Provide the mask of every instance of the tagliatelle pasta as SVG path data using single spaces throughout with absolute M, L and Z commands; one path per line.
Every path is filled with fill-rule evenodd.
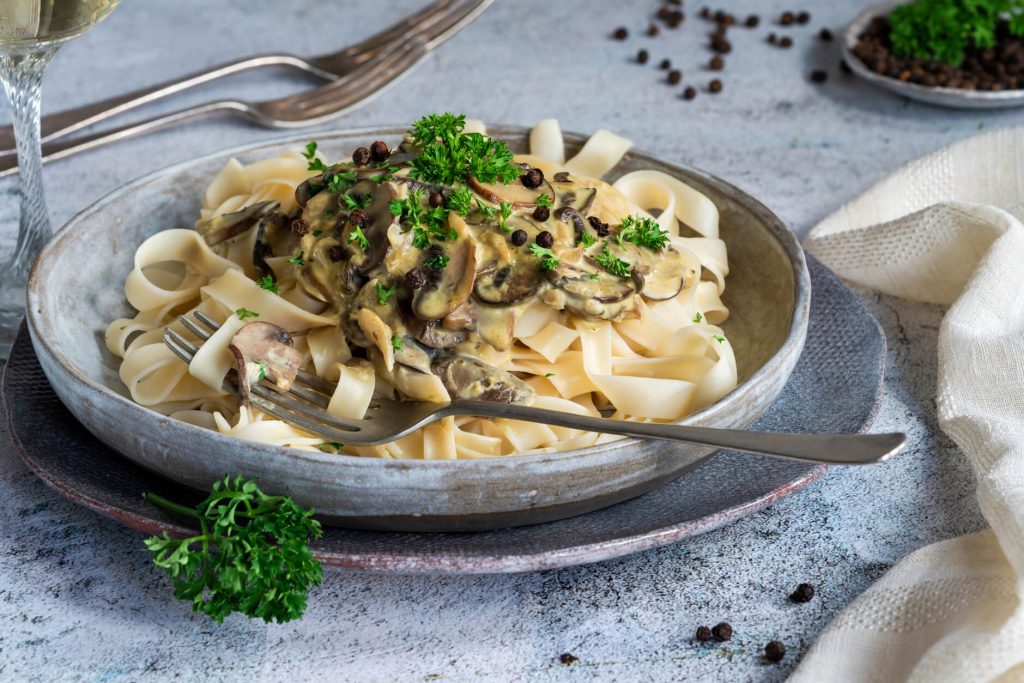
M 121 358 L 120 377 L 136 402 L 178 419 L 240 438 L 298 448 L 386 458 L 481 458 L 588 447 L 617 437 L 504 419 L 447 418 L 389 444 L 363 448 L 329 443 L 244 405 L 222 385 L 238 361 L 228 348 L 237 332 L 255 319 L 288 330 L 306 371 L 335 385 L 327 411 L 340 417 L 361 419 L 374 395 L 444 402 L 452 396 L 525 401 L 550 410 L 637 420 L 676 420 L 716 401 L 737 386 L 736 360 L 720 326 L 729 313 L 721 298 L 729 271 L 726 247 L 718 235 L 718 210 L 707 197 L 675 178 L 654 170 L 630 172 L 610 185 L 598 179 L 617 165 L 632 143 L 607 131 L 599 131 L 567 162 L 557 120 L 541 121 L 530 134 L 530 153 L 515 157 L 524 174 L 522 181 L 450 183 L 441 196 L 445 206 L 422 192 L 411 140 L 378 165 L 326 166 L 312 148 L 245 165 L 232 158 L 206 189 L 197 230 L 175 229 L 156 233 L 139 247 L 124 290 L 137 315 L 112 322 L 105 333 L 108 350 Z M 200 344 L 177 318 L 201 312 L 222 324 L 188 366 L 162 343 L 166 327 Z M 485 137 L 477 136 L 472 143 L 499 158 Z

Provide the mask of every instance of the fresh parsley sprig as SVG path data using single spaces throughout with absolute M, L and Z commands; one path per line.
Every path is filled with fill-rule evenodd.
M 167 533 L 147 538 L 144 545 L 152 553 L 154 565 L 172 577 L 174 597 L 191 602 L 193 611 L 205 613 L 220 624 L 233 611 L 269 622 L 287 622 L 301 617 L 307 606 L 309 588 L 321 584 L 323 569 L 308 547 L 309 539 L 322 537 L 321 524 L 313 518 L 314 510 L 304 510 L 288 497 L 265 495 L 254 482 L 240 476 L 215 482 L 209 497 L 193 509 L 176 503 L 153 493 L 145 493 L 146 500 L 170 512 L 197 519 L 201 533 L 184 539 L 173 538 Z
M 383 306 L 388 304 L 389 300 L 397 293 L 397 286 L 388 286 L 380 282 L 375 282 L 374 284 L 376 293 L 378 298 L 378 303 Z
M 966 49 L 971 45 L 980 49 L 990 49 L 996 45 L 996 31 L 999 21 L 1004 17 L 1008 19 L 1010 34 L 1017 36 L 1024 35 L 1024 0 L 916 0 L 910 3 L 898 6 L 890 13 L 889 22 L 891 27 L 890 40 L 894 53 L 901 56 L 935 60 L 958 66 L 964 61 Z
M 326 171 L 328 167 L 323 160 L 317 157 L 317 151 L 318 143 L 314 141 L 310 141 L 305 147 L 303 155 L 308 161 L 308 170 L 320 172 Z
M 665 230 L 654 220 L 650 218 L 637 216 L 628 216 L 623 218 L 616 238 L 620 246 L 624 240 L 642 247 L 646 247 L 655 250 L 662 250 L 669 242 L 669 233 Z
M 625 278 L 630 276 L 631 268 L 630 264 L 626 261 L 617 257 L 610 249 L 608 242 L 605 242 L 602 251 L 593 257 L 594 261 L 603 267 L 610 274 Z
M 235 312 L 240 321 L 244 321 L 250 318 L 254 318 L 259 317 L 259 313 L 255 312 L 243 307 L 239 307 Z
M 521 171 L 506 143 L 477 133 L 465 133 L 465 114 L 456 115 L 445 113 L 425 116 L 414 123 L 409 132 L 414 144 L 420 151 L 410 163 L 412 177 L 428 182 L 452 185 L 465 181 L 472 176 L 485 183 L 499 182 L 507 185 L 519 178 Z
M 369 242 L 361 227 L 356 226 L 349 235 L 347 242 L 350 243 L 355 243 L 361 250 L 366 251 L 369 247 Z
M 413 245 L 418 248 L 423 249 L 429 246 L 431 239 L 439 241 L 453 241 L 458 238 L 457 232 L 448 225 L 448 211 L 443 207 L 423 208 L 423 192 L 413 189 L 405 199 L 398 199 L 390 201 L 388 206 L 392 215 L 396 217 L 413 232 Z
M 258 280 L 257 282 L 262 289 L 273 293 L 277 293 L 281 290 L 277 285 L 273 275 L 266 275 Z
M 551 270 L 557 267 L 560 261 L 559 257 L 549 248 L 545 248 L 534 242 L 529 245 L 529 250 L 532 255 L 540 260 L 540 266 L 543 271 Z

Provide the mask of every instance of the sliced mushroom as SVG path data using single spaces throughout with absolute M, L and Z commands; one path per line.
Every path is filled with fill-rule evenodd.
M 248 405 L 251 386 L 264 378 L 274 381 L 280 389 L 287 390 L 292 385 L 303 361 L 303 354 L 295 348 L 290 334 L 282 328 L 267 322 L 252 322 L 242 327 L 232 338 L 228 345 L 229 350 L 235 358 L 239 381 L 239 393 L 244 404 Z
M 611 254 L 631 264 L 631 276 L 636 283 L 638 292 L 647 300 L 658 301 L 674 298 L 682 289 L 688 277 L 696 277 L 696 273 L 690 268 L 682 254 L 672 244 L 661 250 L 655 250 L 625 242 L 621 246 L 614 240 L 608 240 L 607 244 Z
M 555 209 L 566 207 L 573 209 L 582 215 L 587 215 L 597 196 L 597 188 L 589 186 L 567 175 L 564 180 L 558 180 L 563 174 L 556 174 L 555 180 L 550 184 L 557 196 L 557 202 Z
M 474 324 L 474 329 L 482 340 L 499 351 L 506 351 L 512 344 L 514 327 L 517 309 L 512 307 L 484 306 L 476 306 L 477 319 Z
M 394 368 L 394 350 L 392 342 L 393 330 L 376 313 L 364 307 L 356 312 L 355 317 L 358 326 L 370 341 L 381 353 L 384 365 L 389 372 Z
M 476 323 L 477 317 L 474 307 L 467 301 L 462 304 L 442 319 L 442 327 L 447 330 L 452 331 L 464 330 L 472 326 Z
M 503 202 L 509 203 L 515 208 L 526 208 L 531 209 L 536 208 L 538 199 L 544 195 L 553 200 L 555 192 L 551 184 L 546 181 L 542 182 L 540 186 L 534 189 L 527 188 L 518 179 L 507 185 L 496 183 L 485 183 L 470 175 L 468 182 L 474 191 L 491 203 L 496 204 Z
M 390 211 L 389 202 L 396 197 L 389 183 L 377 184 L 370 180 L 364 180 L 355 184 L 346 194 L 364 196 L 369 194 L 372 198 L 364 210 L 369 215 L 369 221 L 366 227 L 358 226 L 351 220 L 347 222 L 341 236 L 342 243 L 350 246 L 353 254 L 349 261 L 364 275 L 378 266 L 384 258 L 389 245 L 388 230 L 397 219 Z M 357 227 L 361 229 L 367 243 L 366 249 L 359 246 L 352 236 Z
M 447 349 L 452 348 L 465 341 L 466 335 L 465 331 L 453 331 L 444 329 L 438 320 L 426 321 L 410 314 L 404 321 L 409 332 L 420 342 L 428 347 L 435 349 Z
M 463 233 L 462 237 L 453 242 L 440 243 L 433 249 L 425 250 L 428 263 L 432 258 L 447 257 L 447 263 L 439 270 L 425 267 L 424 271 L 430 271 L 431 280 L 425 285 L 414 292 L 412 309 L 416 316 L 424 320 L 432 320 L 444 318 L 464 303 L 472 293 L 476 274 L 476 249 L 472 238 Z
M 535 295 L 543 285 L 545 281 L 544 273 L 539 266 L 537 259 L 521 258 L 510 263 L 494 268 L 478 277 L 475 284 L 474 293 L 478 299 L 489 304 L 506 306 L 520 303 Z
M 271 270 L 265 259 L 269 256 L 278 256 L 293 253 L 298 243 L 298 237 L 290 230 L 290 222 L 286 215 L 278 211 L 274 211 L 263 216 L 256 225 L 257 234 L 253 249 L 253 262 L 257 275 L 261 277 L 271 274 Z
M 244 233 L 255 225 L 263 217 L 278 210 L 281 205 L 277 202 L 266 201 L 256 203 L 235 212 L 213 216 L 197 222 L 195 228 L 203 237 L 205 242 L 211 247 Z
M 508 403 L 531 403 L 535 397 L 535 391 L 524 382 L 510 373 L 491 366 L 477 359 L 468 356 L 450 355 L 437 359 L 433 365 L 433 370 L 440 378 L 452 399 L 475 400 Z
M 637 293 L 636 284 L 633 280 L 615 277 L 603 272 L 588 271 L 563 261 L 553 269 L 548 271 L 548 280 L 559 292 L 547 294 L 543 299 L 547 304 L 557 308 L 565 308 L 584 317 L 612 320 L 617 320 L 636 307 L 635 294 Z

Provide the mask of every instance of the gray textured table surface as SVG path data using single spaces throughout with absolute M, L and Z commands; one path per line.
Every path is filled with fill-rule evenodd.
M 219 628 L 170 598 L 167 581 L 150 567 L 138 534 L 62 500 L 9 457 L 3 457 L 0 533 L 0 675 L 4 679 L 165 680 L 171 678 L 393 680 L 778 680 L 784 678 L 830 618 L 901 557 L 926 543 L 982 528 L 970 470 L 934 421 L 935 345 L 940 309 L 864 294 L 890 338 L 885 403 L 876 428 L 910 432 L 910 449 L 891 463 L 869 469 L 833 471 L 807 490 L 743 521 L 688 542 L 598 565 L 519 576 L 432 578 L 329 573 L 302 622 L 274 627 L 233 617 Z M 1021 113 L 959 113 L 912 104 L 839 76 L 835 46 L 815 39 L 819 27 L 841 28 L 860 4 L 804 0 L 814 19 L 793 31 L 794 49 L 773 49 L 762 42 L 779 11 L 800 8 L 778 0 L 734 0 L 728 10 L 762 14 L 760 29 L 734 29 L 723 94 L 682 101 L 654 67 L 629 63 L 637 48 L 648 47 L 654 62 L 668 56 L 685 71 L 684 83 L 706 84 L 705 25 L 691 0 L 684 28 L 653 39 L 639 36 L 657 5 L 653 2 L 498 0 L 494 7 L 397 87 L 334 126 L 404 123 L 427 111 L 454 110 L 492 121 L 524 124 L 556 115 L 567 129 L 589 131 L 606 126 L 663 155 L 693 163 L 740 185 L 767 204 L 800 233 L 899 164 L 984 128 L 1009 127 Z M 93 33 L 63 49 L 50 68 L 43 108 L 54 111 L 249 53 L 277 49 L 306 53 L 326 51 L 389 24 L 419 2 L 272 0 L 128 2 Z M 269 138 L 276 134 L 233 122 L 206 122 L 59 162 L 45 170 L 54 223 L 137 175 L 218 148 Z M 303 80 L 267 72 L 240 77 L 221 92 L 253 97 L 296 90 Z M 0 242 L 10 244 L 17 220 L 16 182 L 0 181 Z M 731 643 L 707 649 L 690 640 L 696 625 L 730 621 L 737 633 Z M 772 637 L 785 641 L 789 651 L 782 665 L 765 665 L 759 652 Z M 787 603 L 786 594 L 801 580 L 818 586 L 818 597 L 802 607 Z M 823 86 L 809 84 L 807 72 L 827 65 L 831 79 Z M 619 24 L 634 30 L 625 45 L 605 38 Z M 568 650 L 580 659 L 570 668 L 556 658 Z M 196 101 L 214 95 L 208 89 L 183 100 Z

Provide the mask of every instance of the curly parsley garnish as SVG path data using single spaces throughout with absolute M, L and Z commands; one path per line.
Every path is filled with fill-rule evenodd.
M 576 244 L 578 245 L 582 244 L 586 249 L 592 246 L 596 243 L 596 239 L 586 230 L 583 230 L 580 234 L 580 236 Z
M 593 257 L 594 261 L 603 267 L 608 272 L 619 277 L 629 277 L 631 269 L 630 264 L 616 256 L 610 251 L 609 244 L 605 241 L 603 250 L 600 253 Z
M 392 200 L 389 204 L 389 211 L 413 232 L 413 245 L 422 250 L 429 245 L 432 238 L 438 241 L 453 241 L 459 237 L 456 231 L 447 224 L 448 211 L 442 207 L 436 207 L 428 209 L 423 207 L 423 193 L 418 190 L 412 190 L 407 198 Z
M 365 208 L 372 202 L 372 195 L 368 194 L 360 196 L 355 196 L 345 194 L 347 195 L 342 195 L 342 201 L 346 208 L 350 210 L 353 210 Z
M 445 268 L 450 260 L 450 256 L 445 254 L 437 253 L 423 262 L 424 267 L 436 270 L 441 270 Z
M 391 343 L 392 347 L 395 352 L 401 351 L 403 347 L 403 339 L 397 334 L 392 335 Z
M 278 293 L 280 290 L 275 281 L 273 275 L 267 275 L 257 281 L 257 282 L 262 289 L 269 291 L 272 293 Z
M 326 171 L 328 167 L 322 160 L 317 157 L 317 150 L 318 144 L 314 141 L 310 141 L 305 147 L 305 151 L 302 155 L 308 160 L 308 170 L 321 172 Z
M 266 379 L 268 370 L 268 365 L 263 360 L 258 360 L 254 362 L 257 367 L 256 380 L 259 381 Z
M 713 335 L 712 338 L 719 343 L 723 343 L 725 342 L 725 338 L 723 336 L 719 335 Z
M 328 189 L 334 193 L 340 193 L 344 192 L 353 186 L 357 180 L 357 174 L 353 171 L 339 172 L 325 174 L 328 184 Z
M 473 207 L 473 196 L 470 190 L 465 187 L 458 187 L 450 192 L 448 198 L 448 205 L 451 210 L 462 216 L 467 216 L 471 211 Z
M 553 205 L 552 200 L 546 193 L 541 195 L 534 201 L 538 206 L 542 206 L 550 209 Z
M 254 318 L 259 317 L 258 313 L 250 310 L 243 307 L 239 307 L 241 308 L 236 309 L 235 313 L 239 320 L 244 321 L 250 318 Z
M 175 598 L 191 601 L 193 611 L 202 612 L 220 624 L 232 611 L 280 623 L 298 619 L 306 610 L 309 587 L 319 585 L 322 580 L 322 567 L 308 547 L 309 539 L 322 537 L 321 524 L 313 518 L 314 511 L 301 508 L 287 496 L 266 496 L 254 482 L 240 477 L 227 477 L 213 485 L 211 495 L 194 509 L 178 504 L 153 493 L 145 493 L 146 500 L 168 511 L 196 519 L 200 528 L 200 534 L 182 539 L 173 538 L 167 533 L 145 539 L 145 546 L 152 553 L 154 565 L 172 577 Z
M 699 324 L 703 320 L 703 316 L 701 312 L 697 312 L 693 320 L 694 324 Z
M 347 242 L 352 244 L 354 241 L 361 250 L 366 251 L 370 245 L 361 227 L 356 226 L 349 235 Z
M 296 255 L 289 259 L 288 258 L 288 263 L 290 263 L 297 267 L 305 267 L 304 252 L 300 250 Z
M 379 282 L 374 282 L 375 288 L 378 299 L 379 305 L 387 305 L 389 301 L 397 292 L 397 286 L 390 286 L 390 287 Z
M 543 247 L 536 243 L 531 243 L 529 246 L 530 253 L 535 257 L 539 259 L 541 268 L 546 271 L 557 267 L 560 261 L 559 257 L 549 248 Z
M 502 202 L 499 204 L 500 220 L 499 225 L 500 229 L 506 232 L 511 232 L 512 228 L 507 224 L 507 220 L 511 217 L 513 209 L 512 204 L 506 202 Z
M 465 114 L 456 115 L 445 113 L 426 116 L 415 122 L 409 132 L 420 152 L 410 163 L 412 177 L 428 182 L 454 185 L 472 176 L 485 183 L 500 182 L 507 185 L 519 178 L 521 171 L 506 143 L 492 139 L 478 133 L 465 133 Z
M 890 32 L 889 36 L 895 55 L 941 61 L 957 67 L 965 60 L 966 50 L 970 46 L 983 50 L 996 47 L 998 25 L 1004 19 L 1008 20 L 1009 33 L 1014 36 L 1024 35 L 1024 2 L 1017 0 L 917 0 L 895 7 L 889 15 Z
M 650 218 L 635 216 L 629 216 L 623 218 L 616 238 L 621 247 L 623 239 L 639 246 L 649 248 L 653 250 L 662 250 L 669 242 L 669 233 L 661 228 L 657 222 Z

